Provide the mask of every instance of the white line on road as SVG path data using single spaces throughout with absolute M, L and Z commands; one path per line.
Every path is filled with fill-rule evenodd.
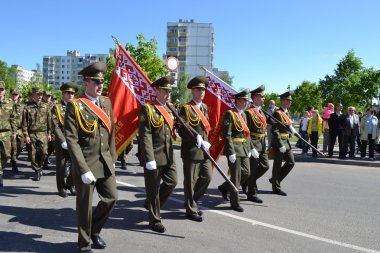
M 375 250 L 362 247 L 333 240 L 313 235 L 282 227 L 270 224 L 239 216 L 225 212 L 217 210 L 208 209 L 204 207 L 204 210 L 210 212 L 228 217 L 237 220 L 243 221 L 249 223 L 253 225 L 257 225 L 276 230 L 303 237 L 323 242 L 335 245 L 368 253 L 380 253 L 380 251 Z M 138 189 L 140 187 L 119 181 L 116 183 L 126 186 L 136 188 Z M 183 203 L 183 201 L 175 198 L 170 197 L 169 199 L 175 202 L 179 203 Z M 145 192 L 142 189 L 141 192 Z

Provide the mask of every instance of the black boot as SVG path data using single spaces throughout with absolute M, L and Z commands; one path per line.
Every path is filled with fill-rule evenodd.
M 47 158 L 44 162 L 42 169 L 44 170 L 48 170 L 49 168 L 49 164 L 48 166 L 49 162 L 49 159 Z
M 123 170 L 127 170 L 127 168 L 125 160 L 122 160 L 121 163 L 121 169 Z
M 11 161 L 12 169 L 13 174 L 14 173 L 18 173 L 19 172 L 17 164 L 15 160 L 13 160 Z
M 32 179 L 35 181 L 40 181 L 42 173 L 42 171 L 35 171 L 35 177 Z
M 4 176 L 0 175 L 0 187 L 3 187 L 3 177 Z

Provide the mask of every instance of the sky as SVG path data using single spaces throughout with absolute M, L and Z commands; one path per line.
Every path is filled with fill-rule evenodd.
M 161 57 L 166 52 L 166 36 L 167 22 L 176 22 L 180 19 L 192 20 L 196 22 L 213 24 L 215 45 L 214 50 L 214 66 L 221 70 L 227 70 L 233 77 L 233 85 L 236 89 L 245 88 L 253 89 L 264 83 L 268 93 L 275 92 L 280 94 L 287 90 L 288 85 L 293 90 L 304 81 L 317 82 L 328 74 L 333 74 L 339 62 L 352 48 L 363 63 L 364 67 L 380 69 L 380 1 L 376 0 L 246 0 L 225 1 L 223 0 L 159 1 L 146 0 L 142 1 L 67 0 L 63 1 L 39 0 L 25 0 L 11 1 L 2 1 L 0 11 L 0 60 L 4 61 L 10 66 L 16 63 L 26 69 L 36 69 L 37 64 L 42 65 L 43 56 L 64 56 L 68 50 L 79 50 L 82 55 L 89 53 L 106 53 L 115 45 L 110 35 L 114 35 L 124 46 L 126 42 L 136 43 L 136 36 L 141 33 L 149 40 L 156 37 L 158 44 L 158 53 Z

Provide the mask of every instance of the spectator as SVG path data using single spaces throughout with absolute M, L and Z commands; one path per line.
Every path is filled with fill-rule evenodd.
M 373 161 L 374 159 L 374 145 L 379 135 L 378 123 L 378 119 L 374 114 L 374 112 L 372 108 L 368 108 L 367 111 L 367 115 L 361 119 L 360 128 L 361 150 L 361 159 L 365 159 L 366 153 L 367 144 L 368 142 L 369 152 L 369 160 Z
M 361 150 L 361 138 L 360 134 L 359 134 L 356 139 L 356 154 L 358 154 Z M 363 115 L 362 116 L 362 112 L 358 112 L 357 114 L 359 118 L 359 125 L 361 124 L 361 120 Z M 372 114 L 375 115 L 375 113 Z
M 318 141 L 319 137 L 322 133 L 322 119 L 319 114 L 319 111 L 317 110 L 313 110 L 312 115 L 312 117 L 310 118 L 307 131 L 310 137 L 310 142 L 312 146 L 317 147 L 318 145 Z M 314 148 L 312 152 L 313 153 L 313 157 L 317 158 L 317 152 Z
M 299 131 L 300 136 L 306 141 L 308 141 L 309 137 L 308 133 L 307 132 L 308 127 L 310 118 L 309 112 L 308 111 L 304 111 L 303 113 L 303 117 L 301 117 Z M 300 144 L 299 146 L 302 150 L 302 155 L 307 155 L 308 148 L 309 148 L 308 144 L 303 141 L 299 140 L 298 140 Z
M 329 142 L 330 140 L 329 127 L 328 123 L 331 113 L 333 113 L 334 109 L 334 105 L 332 103 L 328 103 L 327 107 L 324 108 L 322 116 L 323 123 L 323 153 L 327 153 L 328 152 Z
M 359 134 L 359 118 L 355 113 L 355 107 L 351 106 L 348 109 L 348 113 L 345 118 L 344 123 L 345 121 L 344 127 L 343 134 L 344 132 L 343 141 L 343 155 L 341 158 L 345 159 L 348 152 L 348 146 L 349 148 L 349 157 L 354 159 L 355 155 L 355 142 L 356 138 Z
M 272 125 L 268 123 L 267 128 L 268 143 L 267 147 L 268 151 L 271 147 L 273 135 L 272 134 Z M 269 103 L 269 108 L 265 111 L 269 114 L 272 115 L 277 108 L 275 105 L 275 101 L 274 100 L 270 100 Z
M 342 114 L 343 105 L 341 103 L 337 103 L 339 104 L 336 104 L 336 110 L 334 113 L 330 114 L 330 118 L 328 123 L 329 127 L 330 140 L 328 152 L 328 156 L 331 158 L 332 157 L 335 144 L 337 138 L 338 138 L 339 148 L 339 157 L 342 158 L 343 156 L 343 135 L 344 123 L 345 115 Z

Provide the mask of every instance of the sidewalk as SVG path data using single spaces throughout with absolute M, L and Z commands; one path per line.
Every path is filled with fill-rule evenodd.
M 370 167 L 380 167 L 380 155 L 375 151 L 374 157 L 374 161 L 369 161 L 367 152 L 366 158 L 362 160 L 360 157 L 360 153 L 354 155 L 357 157 L 353 158 L 339 159 L 338 156 L 339 151 L 337 144 L 334 148 L 333 157 L 329 158 L 327 155 L 323 157 L 319 155 L 318 158 L 314 158 L 311 151 L 308 152 L 308 155 L 302 155 L 302 149 L 295 147 L 295 142 L 291 143 L 296 162 L 304 162 L 325 163 L 345 165 L 365 166 Z M 174 144 L 174 149 L 180 150 L 180 144 Z M 322 144 L 319 145 L 322 146 Z

